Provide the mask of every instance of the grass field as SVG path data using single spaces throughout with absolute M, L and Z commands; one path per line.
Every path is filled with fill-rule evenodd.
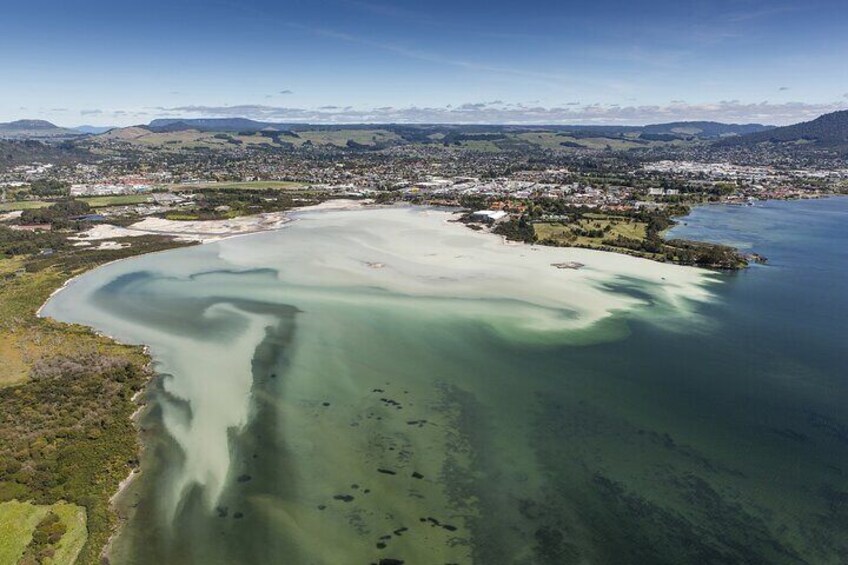
M 554 222 L 533 224 L 538 241 L 550 241 L 557 245 L 609 250 L 650 258 L 656 258 L 656 254 L 614 246 L 603 242 L 607 240 L 614 240 L 620 237 L 641 242 L 647 237 L 647 224 L 627 218 L 597 214 L 586 214 L 582 219 L 572 223 L 564 223 Z
M 29 209 L 34 209 L 46 207 L 53 203 L 39 200 L 27 200 L 25 201 L 5 202 L 0 204 L 0 212 L 5 212 Z
M 52 510 L 60 519 L 67 529 L 58 543 L 53 558 L 45 562 L 60 565 L 70 565 L 75 562 L 87 538 L 85 508 L 62 502 L 49 506 L 34 505 L 27 502 L 9 501 L 0 503 L 0 564 L 16 564 L 32 539 L 33 532 L 40 521 Z
M 29 365 L 26 360 L 26 356 L 24 352 L 27 348 L 25 332 L 17 331 L 6 331 L 0 330 L 0 357 L 3 361 L 0 365 L 0 388 L 16 384 L 25 381 L 29 372 Z M 0 280 L 15 276 L 15 272 L 22 268 L 24 263 L 21 259 L 13 258 L 0 259 Z M 0 327 L 14 327 L 14 321 L 0 314 Z M 4 295 L 9 285 L 5 283 L 0 290 L 0 298 Z
M 87 539 L 86 518 L 86 508 L 62 502 L 51 506 L 52 511 L 58 515 L 67 528 L 56 549 L 56 553 L 50 562 L 60 565 L 71 564 L 75 562 Z
M 0 366 L 0 388 L 20 383 L 25 381 L 29 372 L 29 365 L 26 361 L 27 357 L 26 351 L 27 347 L 22 334 L 13 334 L 5 333 L 0 333 L 0 358 L 3 362 Z
M 150 198 L 148 195 L 136 194 L 130 195 L 99 196 L 89 197 L 81 197 L 77 199 L 87 203 L 93 208 L 126 205 L 132 205 L 147 202 Z M 0 203 L 0 212 L 16 211 L 21 210 L 42 208 L 47 207 L 54 203 L 50 201 L 34 200 L 26 200 L 22 201 Z
M 532 144 L 547 149 L 559 151 L 566 149 L 561 143 L 566 142 L 577 143 L 585 146 L 579 140 L 569 137 L 558 136 L 555 132 L 528 132 L 519 134 L 515 137 Z
M 47 512 L 47 507 L 33 505 L 16 501 L 0 503 L 0 564 L 16 564 L 31 540 L 35 527 Z
M 298 146 L 307 141 L 315 145 L 332 145 L 340 147 L 345 147 L 349 140 L 362 145 L 372 145 L 385 142 L 401 140 L 395 133 L 380 129 L 366 130 L 353 129 L 351 130 L 325 131 L 302 131 L 298 133 L 300 139 L 292 138 L 291 142 Z
M 643 222 L 632 221 L 625 218 L 605 217 L 590 217 L 594 215 L 588 215 L 577 222 L 568 224 L 554 223 L 540 223 L 534 224 L 537 236 L 540 240 L 545 239 L 551 239 L 565 242 L 570 241 L 585 245 L 596 244 L 601 245 L 601 240 L 620 236 L 630 239 L 641 240 L 645 238 L 647 225 Z M 579 229 L 586 230 L 605 230 L 604 237 L 591 237 L 579 234 Z
M 130 205 L 138 204 L 150 201 L 150 196 L 142 194 L 132 194 L 130 195 L 98 196 L 92 197 L 83 197 L 78 199 L 85 202 L 93 208 L 113 206 Z
M 166 220 L 179 221 L 193 221 L 198 220 L 201 218 L 196 214 L 176 212 L 170 212 L 165 215 Z

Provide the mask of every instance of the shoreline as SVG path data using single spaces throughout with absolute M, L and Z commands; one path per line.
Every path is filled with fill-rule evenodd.
M 270 228 L 244 232 L 234 233 L 193 240 L 182 240 L 187 248 L 194 245 L 204 245 L 244 236 L 249 236 L 281 230 L 297 220 L 293 215 L 304 212 L 340 210 L 353 210 L 371 207 L 383 207 L 370 201 L 339 199 L 324 202 L 320 204 L 294 208 L 280 213 L 282 221 Z M 127 520 L 120 517 L 115 508 L 119 501 L 142 473 L 141 464 L 128 473 L 120 482 L 117 489 L 108 499 L 108 503 L 118 522 L 99 554 L 102 561 L 108 562 L 109 549 L 115 539 L 120 533 Z M 112 260 L 81 272 L 65 280 L 62 285 L 53 290 L 35 312 L 36 318 L 63 323 L 43 314 L 43 310 L 52 299 L 73 284 L 81 277 L 106 266 L 143 256 L 148 256 L 182 248 L 178 247 L 139 254 Z M 142 354 L 147 360 L 144 369 L 151 371 L 142 388 L 132 396 L 131 401 L 136 403 L 147 394 L 149 385 L 157 376 L 152 369 L 154 362 L 148 344 L 128 344 L 111 335 L 87 326 L 95 335 L 104 337 L 117 344 L 142 348 Z M 139 442 L 139 448 L 136 454 L 140 462 L 146 447 L 139 436 L 138 422 L 148 407 L 147 403 L 141 403 L 130 416 Z M 180 242 L 180 234 L 169 232 L 144 232 L 139 235 L 154 235 L 169 236 Z
M 150 376 L 145 382 L 143 387 L 132 396 L 131 401 L 138 404 L 138 408 L 131 414 L 130 419 L 138 437 L 139 449 L 137 454 L 139 462 L 138 466 L 130 470 L 127 476 L 121 480 L 116 491 L 109 498 L 109 507 L 114 513 L 118 522 L 100 552 L 100 558 L 102 562 L 109 563 L 109 552 L 112 544 L 122 530 L 128 519 L 121 516 L 117 511 L 117 506 L 121 498 L 135 482 L 142 473 L 140 460 L 146 447 L 139 436 L 139 422 L 149 407 L 148 403 L 144 402 L 138 403 L 140 398 L 147 394 L 149 385 L 157 376 L 152 369 L 153 360 L 148 345 L 142 345 L 143 353 L 149 360 L 145 368 L 150 371 Z M 121 343 L 117 340 L 110 337 L 114 341 Z
M 298 220 L 294 217 L 288 217 L 288 215 L 297 213 L 328 210 L 350 210 L 369 207 L 369 204 L 349 205 L 335 207 L 327 206 L 322 208 L 322 204 L 293 208 L 280 213 L 283 217 L 284 221 L 273 228 L 219 235 L 203 234 L 196 232 L 186 232 L 182 234 L 174 232 L 164 231 L 155 232 L 149 231 L 138 231 L 142 235 L 156 235 L 170 237 L 180 241 L 181 236 L 186 234 L 199 235 L 209 235 L 211 238 L 191 239 L 185 239 L 186 247 L 193 245 L 205 245 L 241 237 L 273 232 L 286 228 L 288 224 Z M 52 291 L 36 312 L 36 317 L 43 318 L 42 311 L 50 300 L 80 277 L 84 275 L 113 264 L 139 257 L 143 255 L 148 256 L 180 249 L 181 248 L 166 249 L 148 252 L 112 260 L 96 266 L 91 269 L 81 272 L 68 279 L 59 287 Z M 331 200 L 325 202 L 349 202 L 357 203 L 361 201 L 345 199 Z M 116 341 L 118 340 L 105 334 L 100 334 Z
M 142 473 L 140 465 L 132 470 L 120 482 L 117 489 L 109 498 L 109 505 L 118 520 L 118 524 L 111 533 L 107 542 L 103 547 L 101 553 L 102 558 L 108 560 L 108 553 L 113 541 L 120 533 L 127 521 L 117 514 L 115 507 L 119 500 L 133 484 L 135 480 Z M 341 201 L 347 203 L 340 205 L 337 200 L 337 205 L 329 205 L 323 204 L 293 209 L 285 212 L 294 215 L 304 212 L 343 210 L 352 210 L 368 208 L 384 208 L 387 206 L 375 205 L 371 206 L 354 201 L 357 205 L 351 206 L 349 201 Z M 43 310 L 50 300 L 81 276 L 110 264 L 144 255 L 151 255 L 160 251 L 155 251 L 114 260 L 78 274 L 65 281 L 59 288 L 55 289 L 39 308 L 36 315 L 41 318 L 49 318 L 43 315 Z M 236 237 L 281 230 L 299 218 L 291 217 L 286 221 L 272 229 L 243 233 L 237 233 L 224 236 L 214 240 L 202 240 L 197 244 L 202 245 Z M 130 417 L 138 438 L 138 420 L 143 414 L 148 405 L 142 402 Z M 142 387 L 131 399 L 135 403 L 148 392 L 150 383 L 157 376 L 153 371 Z M 509 241 L 503 236 L 496 234 L 487 234 L 496 236 L 502 246 L 517 247 L 525 245 L 533 249 L 536 245 Z M 140 347 L 147 360 L 146 368 L 150 368 L 154 361 L 146 344 L 134 344 Z M 137 453 L 140 461 L 143 457 L 146 447 L 139 437 L 139 449 Z M 99 331 L 91 329 L 98 334 L 120 344 L 125 344 L 114 337 Z M 611 252 L 606 252 L 612 255 L 633 257 L 626 254 Z M 412 208 L 407 205 L 403 208 Z M 597 252 L 602 250 L 591 250 Z
M 506 261 L 512 258 L 540 255 L 534 259 L 525 259 L 531 267 L 536 266 L 538 274 L 552 273 L 551 277 L 555 281 L 562 281 L 565 285 L 570 280 L 580 280 L 592 276 L 593 268 L 586 269 L 584 273 L 574 274 L 570 271 L 557 270 L 553 265 L 553 259 L 560 258 L 564 261 L 571 259 L 578 259 L 604 272 L 635 272 L 640 269 L 655 270 L 642 260 L 632 257 L 622 257 L 622 254 L 603 253 L 593 250 L 580 251 L 574 250 L 544 250 L 532 244 L 527 250 L 521 243 L 506 241 L 504 237 L 497 234 L 481 234 L 472 238 L 470 232 L 468 237 L 477 241 L 484 239 L 483 248 L 501 261 Z M 132 504 L 137 501 L 136 494 L 148 492 L 144 488 L 156 477 L 150 474 L 152 468 L 147 466 L 154 441 L 153 437 L 141 434 L 139 426 L 139 418 L 149 413 L 151 404 L 142 404 L 134 409 L 129 417 L 133 422 L 133 427 L 138 447 L 137 452 L 139 459 L 142 463 L 140 467 L 131 467 L 123 477 L 117 476 L 114 483 L 109 486 L 114 488 L 108 501 L 115 524 L 102 547 L 97 548 L 107 560 L 111 557 L 118 558 L 123 550 L 123 541 L 122 532 L 134 531 L 138 516 L 132 508 Z M 389 211 L 390 216 L 395 222 L 408 217 L 410 221 L 426 221 L 430 227 L 440 230 L 428 233 L 435 234 L 440 233 L 449 239 L 451 235 L 466 233 L 465 227 L 448 222 L 455 217 L 455 211 L 442 211 L 438 214 L 433 213 L 426 207 L 395 206 L 395 211 Z M 596 305 L 593 293 L 588 293 L 589 304 L 587 308 L 586 316 L 587 323 L 594 323 L 598 316 L 606 316 L 606 300 Z M 456 266 L 467 269 L 473 261 L 469 261 L 470 257 L 462 258 L 454 257 L 455 249 L 451 247 L 450 254 L 453 259 Z M 156 381 L 148 380 L 142 388 L 143 394 L 150 394 L 147 399 L 152 400 L 155 394 Z M 326 221 L 333 223 L 338 218 L 343 218 L 343 222 L 355 223 L 363 221 L 355 219 L 356 214 L 350 213 L 338 215 Z M 408 245 L 402 245 L 392 249 L 395 254 L 414 249 L 414 242 L 407 241 Z M 695 269 L 686 274 L 681 268 L 680 276 L 685 279 L 695 277 Z M 381 214 L 380 210 L 387 207 L 380 206 L 368 213 Z M 138 403 L 140 399 L 143 403 L 146 396 L 135 396 L 133 400 Z M 149 362 L 153 360 L 147 348 L 144 352 Z M 350 251 L 339 247 L 337 252 L 344 255 Z M 319 214 L 311 216 L 304 216 L 303 219 L 319 218 Z M 480 289 L 472 288 L 469 292 L 476 295 Z M 354 257 L 363 260 L 370 258 L 366 255 Z M 580 256 L 591 257 L 591 262 L 583 260 Z M 137 475 L 143 475 L 140 483 L 136 483 Z M 431 216 L 431 220 L 425 220 L 419 216 Z M 539 249 L 539 253 L 530 253 L 530 249 Z M 651 279 L 659 283 L 659 274 Z M 299 211 L 310 212 L 316 209 L 298 210 Z M 497 288 L 489 292 L 497 295 Z M 332 231 L 326 238 L 333 239 Z M 373 231 L 380 231 L 379 227 L 374 227 Z M 76 288 L 88 287 L 83 284 Z M 132 270 L 132 266 L 128 266 L 126 270 Z M 388 240 L 397 240 L 387 236 Z M 241 244 L 249 247 L 253 244 Z M 108 280 L 108 274 L 103 280 Z M 364 220 L 372 216 L 365 216 Z M 64 285 L 64 289 L 71 285 Z M 73 302 L 67 304 L 72 307 Z M 143 338 L 137 341 L 144 342 Z M 371 225 L 367 223 L 358 225 Z M 415 294 L 413 287 L 411 293 Z M 155 378 L 155 374 L 150 376 Z M 133 528 L 128 527 L 132 524 Z

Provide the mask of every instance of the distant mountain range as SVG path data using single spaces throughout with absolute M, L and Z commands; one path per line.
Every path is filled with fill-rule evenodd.
M 178 131 L 192 129 L 200 131 L 229 132 L 248 131 L 260 131 L 264 129 L 284 129 L 282 124 L 260 122 L 245 118 L 203 118 L 199 119 L 155 119 L 148 124 L 147 128 L 155 132 Z
M 90 134 L 95 135 L 104 133 L 117 128 L 114 126 L 101 126 L 81 125 L 83 126 L 78 126 L 72 129 L 82 134 Z
M 684 139 L 708 139 L 742 135 L 774 129 L 774 126 L 755 124 L 728 124 L 701 121 L 654 124 L 643 126 L 618 126 L 562 125 L 548 126 L 421 124 L 360 124 L 326 125 L 263 122 L 242 118 L 204 118 L 200 119 L 157 119 L 150 122 L 146 127 L 153 132 L 169 132 L 191 130 L 206 132 L 298 131 L 318 129 L 372 129 L 376 126 L 393 131 L 398 130 L 426 130 L 428 134 L 453 132 L 460 130 L 475 133 L 495 133 L 543 130 L 576 133 L 583 136 L 621 136 L 628 135 L 667 136 Z
M 92 136 L 96 139 L 102 134 L 115 135 L 125 131 L 164 133 L 194 130 L 205 133 L 251 133 L 262 132 L 273 137 L 298 138 L 298 132 L 325 132 L 385 129 L 395 135 L 393 143 L 452 143 L 465 140 L 497 141 L 530 132 L 550 132 L 567 139 L 561 145 L 583 147 L 584 140 L 600 138 L 602 144 L 604 138 L 623 140 L 631 145 L 680 140 L 714 143 L 716 147 L 739 147 L 763 144 L 798 145 L 799 150 L 803 147 L 842 151 L 848 151 L 848 109 L 824 115 L 811 121 L 783 127 L 777 127 L 759 124 L 729 124 L 707 121 L 686 121 L 638 126 L 558 125 L 547 126 L 499 125 L 421 124 L 303 124 L 264 122 L 245 118 L 155 119 L 146 125 L 129 128 L 114 128 L 88 125 L 75 128 L 64 128 L 43 120 L 21 120 L 0 124 L 0 139 L 22 140 L 31 139 L 48 141 L 70 139 Z
M 19 120 L 11 122 L 0 123 L 0 131 L 11 131 L 22 130 L 39 131 L 58 129 L 62 129 L 48 121 L 40 120 L 28 120 Z
M 756 124 L 729 124 L 707 121 L 689 121 L 647 125 L 640 128 L 643 133 L 661 135 L 665 134 L 688 135 L 704 138 L 718 138 L 730 136 L 741 135 L 772 130 L 775 126 Z
M 723 140 L 722 145 L 735 146 L 744 145 L 748 146 L 763 143 L 790 144 L 797 143 L 811 144 L 817 147 L 826 148 L 843 148 L 848 149 L 848 109 L 823 115 L 811 121 L 749 134 L 732 139 Z
M 668 138 L 693 139 L 715 139 L 724 137 L 741 135 L 773 129 L 775 126 L 756 124 L 729 124 L 707 121 L 683 121 L 658 124 L 651 124 L 643 126 L 609 126 L 577 125 L 551 126 L 544 129 L 554 129 L 558 131 L 575 133 L 579 136 L 592 135 L 613 136 L 637 135 L 643 138 L 650 138 L 654 136 L 664 136 Z
M 577 137 L 599 137 L 641 136 L 646 139 L 717 139 L 729 136 L 743 136 L 751 133 L 772 131 L 775 127 L 758 124 L 726 124 L 715 122 L 677 122 L 636 126 L 559 125 L 551 126 L 418 124 L 365 124 L 323 125 L 263 122 L 242 118 L 163 119 L 154 119 L 143 128 L 156 133 L 196 130 L 203 132 L 221 132 L 225 133 L 270 131 L 293 132 L 309 130 L 348 130 L 381 128 L 408 134 L 412 138 L 417 137 L 414 133 L 430 135 L 434 133 L 450 134 L 460 131 L 474 134 L 519 132 L 543 130 L 573 134 Z M 0 137 L 16 139 L 62 137 L 78 135 L 98 135 L 117 128 L 85 125 L 74 128 L 64 128 L 43 120 L 20 120 L 0 124 Z
M 11 139 L 32 139 L 65 138 L 81 134 L 79 132 L 71 129 L 59 127 L 50 122 L 42 120 L 19 120 L 10 122 L 0 123 L 0 138 Z

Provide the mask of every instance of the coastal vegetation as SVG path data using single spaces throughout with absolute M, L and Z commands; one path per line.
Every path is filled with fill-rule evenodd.
M 87 249 L 73 246 L 68 239 L 79 226 L 65 225 L 62 230 L 34 232 L 0 228 L 0 352 L 4 361 L 0 370 L 0 526 L 0 563 L 71 563 L 78 552 L 78 563 L 98 563 L 100 553 L 117 524 L 108 499 L 137 464 L 139 446 L 131 415 L 138 408 L 133 398 L 149 377 L 148 358 L 141 348 L 121 345 L 82 326 L 72 326 L 36 317 L 36 312 L 52 292 L 74 276 L 108 261 L 182 245 L 166 237 L 146 236 L 120 242 L 115 248 Z M 78 211 L 79 203 L 46 208 L 50 215 L 40 219 L 55 223 Z M 4 559 L 9 555 L 18 556 L 10 561 Z
M 662 236 L 674 223 L 673 216 L 686 214 L 689 208 L 678 206 L 655 211 L 613 213 L 592 211 L 586 208 L 557 206 L 556 214 L 551 214 L 542 206 L 536 205 L 527 212 L 495 226 L 493 231 L 512 240 L 549 246 L 586 248 L 626 254 L 653 260 L 723 270 L 736 270 L 748 265 L 749 259 L 730 246 L 677 239 L 667 240 Z M 762 260 L 759 256 L 751 259 Z

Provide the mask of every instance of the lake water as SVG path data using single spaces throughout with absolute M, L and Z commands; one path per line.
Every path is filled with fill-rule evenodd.
M 378 563 L 382 558 L 418 563 L 845 563 L 848 557 L 848 366 L 845 344 L 848 298 L 848 198 L 697 209 L 671 236 L 719 240 L 764 254 L 770 263 L 733 274 L 718 274 L 597 252 L 509 245 L 451 222 L 449 213 L 415 208 L 304 213 L 284 230 L 121 261 L 80 277 L 47 304 L 45 315 L 86 324 L 126 341 L 149 344 L 161 376 L 151 384 L 141 422 L 146 449 L 140 474 L 119 502 L 129 521 L 110 549 L 114 563 L 327 563 Z M 552 266 L 573 261 L 584 265 L 579 270 Z

